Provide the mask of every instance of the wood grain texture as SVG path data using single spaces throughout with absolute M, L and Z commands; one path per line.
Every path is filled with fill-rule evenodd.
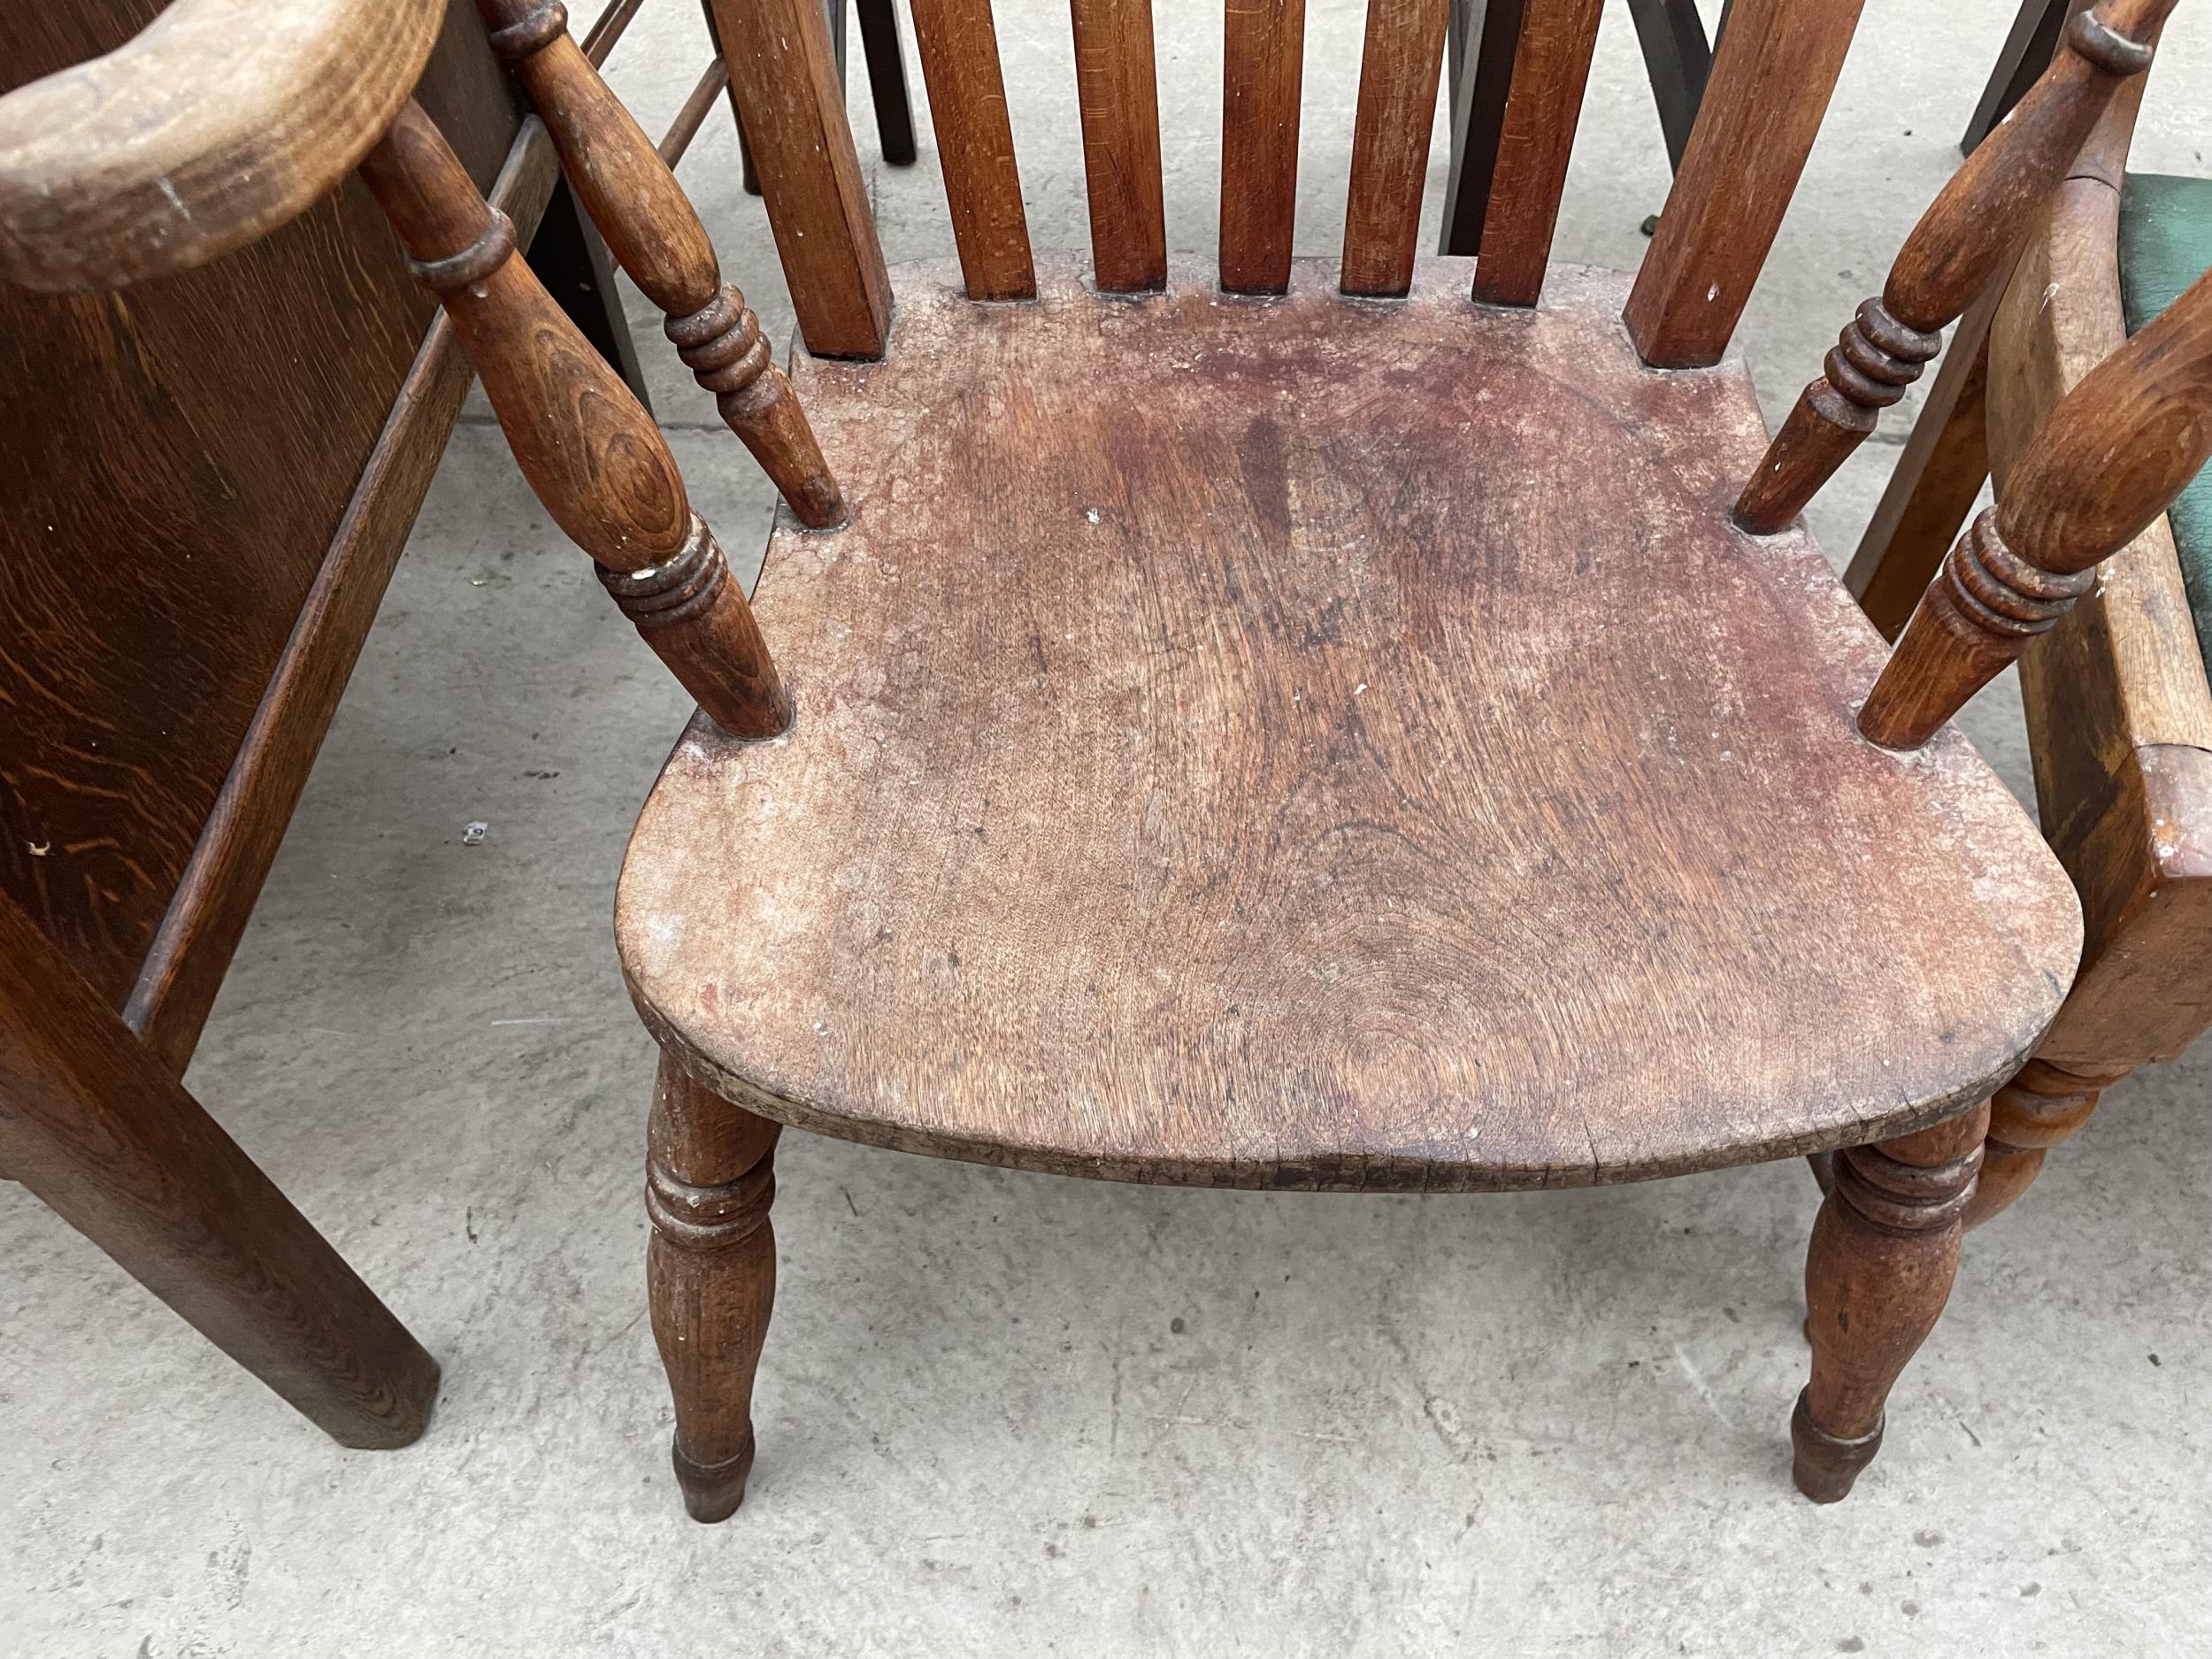
M 1872 741 L 1900 749 L 1918 746 L 2093 585 L 2096 565 L 2140 535 L 2212 457 L 2212 273 L 2090 373 L 2059 403 L 2001 481 L 1999 499 L 1957 542 L 1920 603 L 1861 714 L 1861 728 Z
M 123 1016 L 150 1052 L 180 1075 L 188 1062 L 439 462 L 473 376 L 449 322 L 438 312 L 427 331 L 303 603 L 284 647 L 129 991 Z M 489 197 L 525 234 L 543 211 L 559 173 L 555 151 L 541 124 L 526 120 Z
M 1098 1177 L 1246 1186 L 1460 1189 L 1626 1179 L 1864 1141 L 1954 1112 L 2016 1066 L 2054 1011 L 2079 946 L 2071 893 L 2032 826 L 1961 741 L 1907 764 L 1855 739 L 1850 706 L 1877 671 L 1880 645 L 1808 540 L 1755 543 L 1726 525 L 1734 474 L 1764 437 L 1747 376 L 1647 373 L 1617 328 L 1621 281 L 1560 267 L 1534 311 L 1471 309 L 1466 260 L 1425 265 L 1407 302 L 1384 307 L 1338 296 L 1333 265 L 1301 264 L 1284 303 L 1223 306 L 1203 269 L 1141 305 L 1098 298 L 1071 263 L 1045 265 L 1037 307 L 971 306 L 949 265 L 902 268 L 897 339 L 882 365 L 794 365 L 854 514 L 835 536 L 775 535 L 759 613 L 805 676 L 805 716 L 782 740 L 739 752 L 697 727 L 675 752 L 634 833 L 618 903 L 625 971 L 647 1022 L 693 1073 L 747 1110 L 803 1127 L 911 1150 Z
M 1450 0 L 1453 51 L 1472 61 L 1454 61 L 1451 155 L 1439 252 L 1473 257 L 1479 250 L 1525 0 Z
M 1166 261 L 1161 146 L 1150 0 L 1071 0 L 1095 283 L 1104 292 L 1146 292 L 1165 286 Z
M 125 45 L 0 96 L 0 280 L 44 291 L 100 289 L 204 264 L 294 219 L 335 188 L 407 100 L 435 44 L 447 12 L 444 0 L 396 0 L 371 8 L 349 0 L 177 0 Z
M 290 224 L 222 260 L 106 296 L 47 296 L 0 284 L 0 447 L 10 458 L 0 495 L 0 893 L 14 900 L 113 1005 L 122 1007 L 177 894 L 348 514 L 436 307 L 405 277 L 381 217 L 365 192 L 350 183 Z M 489 184 L 508 154 L 518 116 L 474 16 L 457 11 L 424 77 L 474 176 Z M 0 78 L 35 74 L 111 48 L 153 15 L 153 0 L 0 10 Z M 434 456 L 446 428 L 440 423 L 418 439 Z M 394 538 L 379 557 L 396 554 L 404 524 L 386 523 Z M 128 580 L 93 577 L 120 557 Z
M 1015 301 L 1034 297 L 1035 278 L 990 0 L 912 0 L 914 27 L 956 239 L 970 298 L 985 301 Z
M 872 358 L 881 354 L 893 298 L 845 108 L 841 81 L 820 0 L 708 0 L 714 31 L 727 65 L 749 154 L 756 168 L 803 337 L 818 355 Z
M 1793 518 L 1876 426 L 1880 410 L 1897 402 L 1941 347 L 1940 334 L 2013 262 L 2052 194 L 2123 83 L 2140 81 L 2162 23 L 2176 0 L 2106 0 L 2073 18 L 2064 33 L 2064 48 L 2008 120 L 1979 146 L 1939 193 L 1901 248 L 1880 296 L 1863 303 L 1824 362 L 1823 374 L 1806 388 L 1747 483 L 1736 510 L 1739 524 L 1755 533 L 1770 533 Z
M 1534 305 L 1540 293 L 1596 36 L 1601 0 L 1527 0 L 1513 67 L 1473 286 L 1474 298 L 1484 303 L 1517 306 Z
M 841 521 L 844 507 L 802 410 L 740 289 L 723 281 L 716 251 L 693 205 L 664 158 L 565 31 L 565 9 L 556 0 L 477 0 L 495 51 L 513 61 L 561 156 L 564 174 L 618 264 L 665 315 L 664 330 L 701 386 L 715 396 L 718 413 L 757 461 L 803 523 L 820 528 Z
M 1279 294 L 1286 289 L 1291 263 L 1297 192 L 1298 141 L 1304 30 L 1304 0 L 1226 0 L 1225 12 L 1219 241 L 1220 287 L 1231 293 Z
M 1353 141 L 1340 287 L 1347 295 L 1389 297 L 1404 294 L 1409 287 L 1417 251 L 1419 223 L 1440 74 L 1449 16 L 1448 0 L 1369 0 Z
M 409 250 L 411 271 L 438 295 L 482 381 L 518 465 L 549 515 L 596 563 L 610 593 L 708 716 L 741 741 L 766 737 L 787 726 L 791 705 L 742 595 L 711 534 L 690 508 L 681 478 L 658 428 L 620 380 L 557 309 L 514 252 L 511 227 L 488 207 L 433 123 L 411 103 L 363 162 L 361 174 Z
M 19 908 L 0 898 L 0 1164 L 226 1353 L 343 1446 L 394 1448 L 418 1439 L 431 1416 L 438 1365 L 338 1255 L 156 1058 L 145 1053 L 96 989 L 70 968 Z
M 2035 1059 L 1994 1101 L 1983 1187 L 1968 1217 L 1976 1225 L 2015 1202 L 2037 1175 L 2049 1149 L 2085 1123 L 2101 1091 L 2136 1066 L 2177 1058 L 2212 1023 L 2212 697 L 2169 527 L 2162 518 L 2103 565 L 2098 583 L 2020 662 L 2021 685 L 2045 832 L 2079 892 L 2085 922 L 2083 969 Z M 2119 189 L 2132 111 L 2124 93 L 2085 150 L 2025 254 L 1991 330 L 1991 451 L 2001 483 L 2055 404 L 2124 341 L 2116 252 Z
M 1964 524 L 1989 473 L 1986 433 L 1986 334 L 2006 283 L 1994 281 L 1962 319 L 1903 450 L 1846 573 L 1845 582 L 1886 638 L 1895 639 Z
M 1712 68 L 1700 114 L 1624 314 L 1644 361 L 1659 367 L 1693 367 L 1719 361 L 1745 306 L 1793 195 L 1853 37 L 1864 0 L 1736 0 Z
M 780 1125 L 730 1107 L 664 1056 L 659 1064 L 649 1129 L 646 1207 L 653 1229 L 648 1247 L 648 1286 L 652 1326 L 671 1387 L 677 1419 L 671 1455 L 688 1513 L 702 1523 L 723 1520 L 741 1506 L 756 1452 L 750 1410 L 755 1374 L 773 1305 L 777 1254 L 770 1212 L 774 1199 L 773 1154 Z
M 1956 1276 L 1966 1209 L 1973 1194 L 1989 1117 L 1986 1103 L 1910 1135 L 1842 1151 L 1833 1162 L 1834 1179 L 1816 1217 L 1806 1261 L 1807 1333 L 1812 1347 L 1811 1377 L 1791 1421 L 1795 1483 L 1807 1496 L 1824 1504 L 1843 1499 L 1883 1443 L 1886 1402 L 1894 1382 L 1936 1323 Z

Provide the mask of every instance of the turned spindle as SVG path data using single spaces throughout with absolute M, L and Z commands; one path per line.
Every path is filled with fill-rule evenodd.
M 1872 741 L 1894 749 L 1917 749 L 2093 583 L 2098 563 L 2131 541 L 2166 508 L 2212 457 L 2212 275 L 2208 275 L 2080 381 L 2037 432 L 2001 487 L 1999 503 L 1980 515 L 1953 548 L 1928 587 L 1860 713 L 1859 730 Z
M 398 233 L 415 277 L 436 293 L 483 384 L 524 474 L 560 528 L 595 559 L 615 600 L 707 714 L 734 737 L 750 740 L 775 736 L 788 726 L 792 709 L 748 605 L 709 529 L 692 510 L 674 460 L 651 417 L 546 293 L 516 252 L 512 225 L 487 204 L 435 125 L 412 101 L 360 165 L 361 176 Z
M 614 259 L 666 315 L 664 329 L 700 385 L 715 396 L 719 414 L 754 456 L 804 525 L 825 528 L 843 520 L 843 503 L 800 403 L 738 288 L 723 281 L 712 242 L 670 166 L 568 33 L 566 11 L 558 0 L 477 0 L 495 51 L 513 63 L 555 143 L 572 188 L 604 239 Z
M 1875 427 L 1881 410 L 1898 402 L 1941 348 L 1941 330 L 1960 317 L 1988 282 L 2017 257 L 2042 205 L 2059 183 L 2118 86 L 2148 68 L 2158 29 L 2177 0 L 2104 0 L 2093 10 L 2075 14 L 2065 29 L 2062 50 L 2009 119 L 1980 145 L 1926 210 L 1898 255 L 1881 295 L 1863 303 L 1824 361 L 1823 374 L 1805 388 L 1741 495 L 1734 512 L 1738 525 L 1754 534 L 1773 534 L 1788 524 Z
M 2035 1181 L 2048 1151 L 2073 1136 L 2095 1112 L 2102 1092 L 2127 1077 L 2130 1068 L 2108 1069 L 2091 1076 L 2039 1058 L 2032 1059 L 1993 1098 L 1981 1177 L 1964 1220 L 1970 1231 L 2006 1210 Z

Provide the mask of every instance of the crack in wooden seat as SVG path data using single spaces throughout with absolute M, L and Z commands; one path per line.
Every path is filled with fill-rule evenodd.
M 647 1022 L 705 1085 L 760 1116 L 871 1143 L 1071 1174 L 1223 1186 L 1419 1190 L 1550 1186 L 1656 1176 L 1897 1135 L 1982 1098 L 2026 1056 L 2059 1004 L 2081 942 L 2072 889 L 2026 816 L 1955 733 L 1909 757 L 1868 745 L 1853 719 L 1886 652 L 1805 533 L 1745 535 L 1729 509 L 1766 435 L 1740 363 L 1684 373 L 1645 368 L 1618 320 L 1627 278 L 1555 266 L 1533 311 L 1469 305 L 1469 260 L 1424 261 L 1405 302 L 1345 299 L 1333 263 L 1300 262 L 1286 299 L 1225 297 L 1204 270 L 1178 268 L 1163 296 L 1101 296 L 1067 260 L 1041 259 L 1036 303 L 970 303 L 951 265 L 895 269 L 900 306 L 882 362 L 798 359 L 792 376 L 852 512 L 833 537 L 779 525 L 755 603 L 794 680 L 798 722 L 772 744 L 738 745 L 699 721 L 680 745 L 635 829 L 618 900 L 623 964 Z

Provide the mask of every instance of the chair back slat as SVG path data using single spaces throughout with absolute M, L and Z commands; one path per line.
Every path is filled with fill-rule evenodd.
M 807 348 L 818 356 L 871 358 L 882 356 L 892 308 L 888 278 L 861 174 L 824 9 L 818 0 L 708 0 L 800 326 Z
M 966 291 L 972 300 L 1010 301 L 1035 297 L 1035 276 L 990 0 L 911 0 L 914 27 Z
M 1595 42 L 1601 0 L 1529 0 L 1525 9 L 1484 219 L 1473 294 L 1479 302 L 1507 305 L 1533 305 L 1540 296 Z
M 1300 106 L 1305 0 L 1229 0 L 1225 8 L 1219 262 L 1220 286 L 1229 293 L 1286 293 L 1290 273 L 1296 194 Z
M 1139 292 L 1163 289 L 1166 281 L 1164 210 L 1153 33 L 1149 0 L 1071 0 L 1092 237 L 1094 281 L 1103 292 Z M 724 6 L 736 5 L 739 0 L 718 0 Z
M 1655 367 L 1705 366 L 1719 360 L 1740 316 L 1793 195 L 1851 42 L 1864 0 L 1735 0 L 1689 142 L 1624 315 L 1642 359 Z
M 1418 243 L 1419 220 L 1451 0 L 1370 0 L 1355 121 L 1340 287 L 1347 295 L 1384 297 L 1402 296 L 1409 291 Z
M 1807 387 L 1744 490 L 1734 515 L 1742 528 L 1770 534 L 1788 524 L 1876 426 L 1880 409 L 1898 402 L 1941 347 L 1940 329 L 1957 319 L 1983 288 L 2016 259 L 2039 213 L 2122 85 L 2147 70 L 2159 28 L 2177 0 L 2104 0 L 2092 11 L 2076 12 L 2064 27 L 2062 49 L 2010 117 L 1983 141 L 1926 210 L 1900 251 L 1880 296 L 1863 303 L 1828 357 L 1821 377 Z
M 2003 480 L 1998 503 L 1983 513 L 1956 543 L 1927 590 L 1862 710 L 1859 727 L 1870 741 L 1898 749 L 1921 747 L 2039 634 L 2048 630 L 2094 582 L 2097 564 L 2141 534 L 2212 457 L 2212 273 L 2087 374 L 2059 403 Z

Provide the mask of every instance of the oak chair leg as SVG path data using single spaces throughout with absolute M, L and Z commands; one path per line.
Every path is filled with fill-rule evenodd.
M 2122 1068 L 2094 1076 L 2056 1066 L 2039 1057 L 2032 1060 L 1993 1097 L 1980 1179 L 1965 1216 L 1965 1226 L 1970 1231 L 2006 1210 L 2024 1194 L 2039 1173 L 2048 1149 L 2071 1137 L 2095 1111 L 2102 1091 L 2124 1078 L 2131 1068 Z
M 418 1439 L 428 1423 L 439 1384 L 439 1365 L 335 1250 L 18 908 L 0 900 L 0 1164 L 238 1363 L 342 1446 L 367 1449 L 396 1449 Z
M 777 1260 L 770 1212 L 774 1193 L 772 1156 L 780 1125 L 733 1107 L 695 1082 L 664 1054 L 659 1064 L 649 1133 L 646 1206 L 653 1228 L 647 1257 L 650 1317 L 675 1404 L 672 1463 L 688 1514 L 704 1524 L 726 1519 L 741 1504 L 756 1448 L 749 1409 L 756 1371 L 772 1308 Z
M 1812 1378 L 1798 1401 L 1791 1422 L 1795 1484 L 1816 1502 L 1841 1500 L 1882 1444 L 1886 1401 L 1894 1382 L 1936 1323 L 1955 1279 L 1965 1211 L 1973 1194 L 1989 1114 L 1985 1103 L 1930 1128 L 1839 1154 L 1833 1163 L 1834 1180 L 1815 1222 L 1806 1269 Z

